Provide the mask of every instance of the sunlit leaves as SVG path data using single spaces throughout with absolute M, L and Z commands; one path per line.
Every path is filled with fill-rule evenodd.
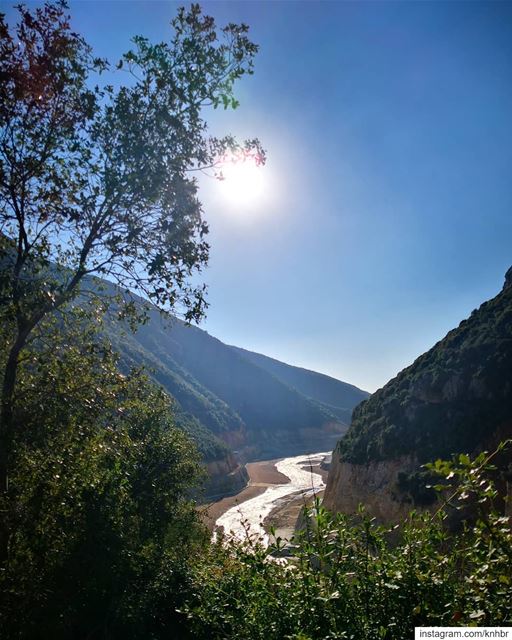
M 46 4 L 33 10 L 20 8 L 18 26 L 12 29 L 1 18 L 0 109 L 0 233 L 12 243 L 1 264 L 11 285 L 4 289 L 5 311 L 17 318 L 18 327 L 36 325 L 39 319 L 72 299 L 82 278 L 89 272 L 104 276 L 128 290 L 137 292 L 160 307 L 180 313 L 188 320 L 199 320 L 206 310 L 205 287 L 191 284 L 191 278 L 208 260 L 207 226 L 204 221 L 193 170 L 214 167 L 224 152 L 242 146 L 232 137 L 210 138 L 204 111 L 210 105 L 238 106 L 233 94 L 234 82 L 251 71 L 258 47 L 248 39 L 248 26 L 231 24 L 222 29 L 196 5 L 177 11 L 166 42 L 154 43 L 141 36 L 133 37 L 133 45 L 117 66 L 121 83 L 90 86 L 90 74 L 105 70 L 107 63 L 94 57 L 86 42 L 70 29 L 65 3 Z M 264 154 L 257 140 L 243 142 L 243 148 L 255 149 L 264 162 Z

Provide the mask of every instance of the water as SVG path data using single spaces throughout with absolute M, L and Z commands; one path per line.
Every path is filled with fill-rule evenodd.
M 331 452 L 325 452 L 286 458 L 276 463 L 276 469 L 290 479 L 289 483 L 269 486 L 265 492 L 230 509 L 217 519 L 216 526 L 223 527 L 225 533 L 243 541 L 248 536 L 261 539 L 263 544 L 268 545 L 269 539 L 263 527 L 263 521 L 271 512 L 278 503 L 282 503 L 284 498 L 292 494 L 301 493 L 306 496 L 324 488 L 325 484 L 320 475 L 301 468 L 303 464 L 317 464 Z

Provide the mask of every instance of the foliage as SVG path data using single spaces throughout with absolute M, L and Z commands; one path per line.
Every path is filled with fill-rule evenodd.
M 88 273 L 102 274 L 128 290 L 140 292 L 158 306 L 180 310 L 188 320 L 201 318 L 205 308 L 204 287 L 190 284 L 190 278 L 208 259 L 207 228 L 197 196 L 197 183 L 191 171 L 215 165 L 227 150 L 241 149 L 231 135 L 221 139 L 209 138 L 203 112 L 207 106 L 237 106 L 232 91 L 234 82 L 251 71 L 257 48 L 247 37 L 248 26 L 231 24 L 218 31 L 213 19 L 203 15 L 197 4 L 187 12 L 181 8 L 172 23 L 171 42 L 154 45 L 141 36 L 133 39 L 134 46 L 117 65 L 117 73 L 128 77 L 128 84 L 91 86 L 91 75 L 109 69 L 106 61 L 94 59 L 90 48 L 81 37 L 71 31 L 63 2 L 47 3 L 31 12 L 21 6 L 18 25 L 11 30 L 0 13 L 1 46 L 0 54 L 0 218 L 2 282 L 2 316 L 15 320 L 2 395 L 2 448 L 9 447 L 10 404 L 14 391 L 18 356 L 27 339 L 45 317 L 76 296 L 79 284 Z M 257 162 L 264 162 L 264 154 L 256 140 L 245 142 L 242 153 L 254 152 Z
M 193 277 L 208 260 L 207 230 L 193 172 L 216 166 L 228 151 L 254 155 L 255 162 L 264 163 L 265 156 L 257 139 L 240 144 L 231 136 L 212 138 L 203 115 L 207 107 L 237 107 L 232 88 L 238 79 L 252 72 L 257 46 L 249 40 L 247 25 L 230 24 L 219 30 L 211 17 L 203 15 L 198 4 L 178 11 L 171 23 L 170 41 L 154 44 L 139 35 L 132 40 L 133 46 L 112 69 L 106 61 L 95 58 L 85 40 L 71 30 L 65 0 L 30 8 L 18 6 L 18 23 L 10 26 L 0 13 L 0 309 L 7 355 L 1 376 L 0 431 L 0 494 L 8 491 L 17 424 L 14 414 L 19 366 L 29 341 L 41 339 L 41 324 L 75 299 L 81 286 L 81 295 L 98 296 L 98 290 L 88 290 L 83 281 L 90 274 L 102 275 L 121 286 L 124 294 L 116 300 L 135 321 L 139 320 L 129 294 L 137 291 L 162 309 L 173 309 L 189 320 L 199 320 L 205 311 L 205 286 L 192 283 Z M 5 561 L 9 531 L 0 519 L 0 567 Z M 106 71 L 113 83 L 104 82 Z
M 116 360 L 107 344 L 100 343 L 94 329 L 78 310 L 62 322 L 46 325 L 45 340 L 40 340 L 22 364 L 14 421 L 24 427 L 17 430 L 9 492 L 1 501 L 2 516 L 9 522 L 8 562 L 0 577 L 0 624 L 3 638 L 160 637 L 162 629 L 180 629 L 180 616 L 175 612 L 186 592 L 189 556 L 206 541 L 189 493 L 201 476 L 197 454 L 187 437 L 173 426 L 168 397 L 135 372 L 125 376 L 118 373 Z
M 402 500 L 408 500 L 413 504 L 422 507 L 434 504 L 437 497 L 429 483 L 433 482 L 432 475 L 428 470 L 421 469 L 408 473 L 401 470 L 397 475 L 397 487 L 401 493 Z
M 343 461 L 361 464 L 374 460 L 395 459 L 402 455 L 412 455 L 421 463 L 462 451 L 470 452 L 490 446 L 496 431 L 501 429 L 500 438 L 509 437 L 512 433 L 512 388 L 510 384 L 512 373 L 512 287 L 508 286 L 493 299 L 485 303 L 436 345 L 355 409 L 350 429 L 338 445 L 337 452 Z
M 512 596 L 512 532 L 510 520 L 494 508 L 497 494 L 493 478 L 494 469 L 486 455 L 474 459 L 464 458 L 432 465 L 430 470 L 444 475 L 439 488 L 445 494 L 448 484 L 456 482 L 450 501 L 457 509 L 470 499 L 481 506 L 478 517 L 458 534 L 450 534 L 444 523 L 452 508 L 447 502 L 435 515 L 412 513 L 408 520 L 391 528 L 379 526 L 361 510 L 357 517 L 330 514 L 317 502 L 306 513 L 306 528 L 294 538 L 287 558 L 283 561 L 283 541 L 279 539 L 267 550 L 251 539 L 242 544 L 221 540 L 211 550 L 207 561 L 196 570 L 196 597 L 186 608 L 196 638 L 249 638 L 259 640 L 353 638 L 359 640 L 400 640 L 413 635 L 414 626 L 443 625 L 511 625 L 510 604 Z
M 86 273 L 102 274 L 132 290 L 138 290 L 159 306 L 173 307 L 182 302 L 188 319 L 201 317 L 204 305 L 203 290 L 188 287 L 187 278 L 208 259 L 208 246 L 204 240 L 207 229 L 197 197 L 197 182 L 189 171 L 216 164 L 226 150 L 240 147 L 231 136 L 221 139 L 209 138 L 203 112 L 207 106 L 237 106 L 232 92 L 235 81 L 251 71 L 257 48 L 247 37 L 248 26 L 231 24 L 218 31 L 213 19 L 203 15 L 198 5 L 192 5 L 189 11 L 180 8 L 173 21 L 170 42 L 154 44 L 142 37 L 134 37 L 133 46 L 117 65 L 117 73 L 106 61 L 94 59 L 90 48 L 81 37 L 71 31 L 63 1 L 37 8 L 33 13 L 20 7 L 20 20 L 13 33 L 1 16 L 0 194 L 0 231 L 13 241 L 14 257 L 4 256 L 4 269 L 9 261 L 11 310 L 28 325 L 37 314 L 49 312 L 70 297 Z M 60 279 L 45 272 L 45 281 L 25 277 L 50 264 L 60 271 Z M 89 85 L 107 69 L 118 76 L 115 84 Z M 258 162 L 265 157 L 257 141 L 247 141 L 245 151 L 253 150 Z

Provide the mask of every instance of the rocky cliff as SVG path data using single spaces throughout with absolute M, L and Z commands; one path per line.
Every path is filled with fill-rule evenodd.
M 417 460 L 411 456 L 402 456 L 392 460 L 380 461 L 372 461 L 362 465 L 342 461 L 335 451 L 329 472 L 327 484 L 324 496 L 324 505 L 332 511 L 347 513 L 355 513 L 360 504 L 364 505 L 367 511 L 381 522 L 391 522 L 398 521 L 406 516 L 411 507 L 411 501 L 398 490 L 400 474 L 414 472 L 418 466 Z
M 229 454 L 222 459 L 209 462 L 205 464 L 208 480 L 204 488 L 206 497 L 211 498 L 222 495 L 227 495 L 236 493 L 242 489 L 248 482 L 249 478 L 245 465 L 239 463 L 233 455 Z
M 410 510 L 411 505 L 428 508 L 434 495 L 425 488 L 428 479 L 421 467 L 422 463 L 462 452 L 472 453 L 493 447 L 499 440 L 512 436 L 512 269 L 508 270 L 502 291 L 493 299 L 485 303 L 431 349 L 355 409 L 351 425 L 346 435 L 338 444 L 334 452 L 325 495 L 325 505 L 334 511 L 353 512 L 361 502 L 366 505 L 371 514 L 382 520 L 392 520 Z

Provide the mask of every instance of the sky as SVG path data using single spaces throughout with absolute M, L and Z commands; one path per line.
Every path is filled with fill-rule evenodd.
M 200 3 L 220 23 L 247 22 L 253 40 L 260 45 L 253 76 L 244 78 L 234 90 L 241 106 L 235 111 L 204 112 L 213 133 L 259 138 L 268 154 L 259 196 L 250 201 L 226 192 L 224 185 L 211 179 L 201 179 L 200 194 L 210 228 L 211 262 L 202 275 L 209 287 L 207 319 L 200 326 L 223 341 L 337 377 L 369 391 L 376 390 L 444 336 L 482 302 L 498 293 L 512 258 L 512 2 L 282 2 L 220 1 Z M 169 23 L 180 3 L 168 1 L 77 1 L 70 2 L 74 28 L 83 34 L 98 55 L 115 61 L 128 47 L 130 37 L 139 33 L 159 42 L 169 37 Z

